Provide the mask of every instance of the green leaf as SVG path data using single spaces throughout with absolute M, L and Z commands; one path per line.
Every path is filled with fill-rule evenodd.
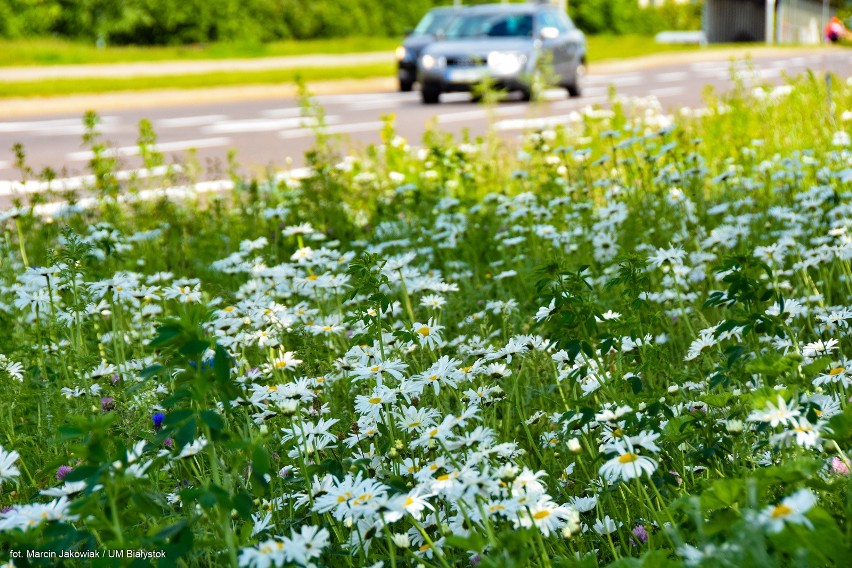
M 179 350 L 180 353 L 189 357 L 197 356 L 203 354 L 210 346 L 210 342 L 200 339 L 194 339 L 189 341 L 188 341 L 182 345 Z
M 149 342 L 149 346 L 153 348 L 157 348 L 169 345 L 175 341 L 183 332 L 182 327 L 175 325 L 162 325 L 157 330 L 157 335 Z
M 831 364 L 832 360 L 830 357 L 825 357 L 818 359 L 807 365 L 802 367 L 803 374 L 807 377 L 812 377 L 816 375 L 825 369 Z
M 75 439 L 81 438 L 85 436 L 85 432 L 79 428 L 72 426 L 65 425 L 59 427 L 58 430 L 59 435 L 58 440 L 61 441 L 69 441 Z
M 641 378 L 636 375 L 632 375 L 628 380 L 632 388 L 633 394 L 639 394 L 643 389 L 643 384 Z
M 225 349 L 225 348 L 218 344 L 215 345 L 214 366 L 214 373 L 218 382 L 223 383 L 229 383 L 232 364 L 232 359 Z
M 163 528 L 153 535 L 153 538 L 158 541 L 163 541 L 169 539 L 182 531 L 189 523 L 187 519 L 183 518 L 176 522 Z
M 84 465 L 82 466 L 78 466 L 74 468 L 66 475 L 65 480 L 67 482 L 83 481 L 91 478 L 99 473 L 99 468 L 91 465 Z
M 267 451 L 263 446 L 259 445 L 253 449 L 252 456 L 252 465 L 253 471 L 257 473 L 260 477 L 266 474 L 270 471 L 270 459 Z
M 238 515 L 244 520 L 250 520 L 254 507 L 253 501 L 251 496 L 244 492 L 241 491 L 234 495 L 231 501 L 232 508 L 237 511 Z
M 161 373 L 164 369 L 163 365 L 157 364 L 153 364 L 143 369 L 138 375 L 139 378 L 144 379 L 148 379 L 153 377 Z
M 833 438 L 839 441 L 847 440 L 852 437 L 852 405 L 847 405 L 843 412 L 832 417 L 829 422 L 829 426 L 833 433 Z
M 451 535 L 446 538 L 446 545 L 452 547 L 457 548 L 463 551 L 473 551 L 482 552 L 487 544 L 487 542 L 479 532 L 475 531 L 471 531 L 470 535 L 466 537 L 462 537 L 457 535 Z
M 713 482 L 710 488 L 701 494 L 701 502 L 702 508 L 705 512 L 727 507 L 729 507 L 743 499 L 745 492 L 745 485 L 743 479 L 720 479 Z
M 200 413 L 200 416 L 203 422 L 214 432 L 221 432 L 225 427 L 225 423 L 221 416 L 216 412 L 212 410 L 205 410 Z
M 167 413 L 163 421 L 163 427 L 169 428 L 183 424 L 183 423 L 194 415 L 194 411 L 187 409 L 180 409 L 182 410 L 177 410 Z

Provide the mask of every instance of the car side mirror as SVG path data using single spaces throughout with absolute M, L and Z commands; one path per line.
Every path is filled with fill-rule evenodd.
M 552 40 L 558 38 L 560 34 L 558 28 L 551 26 L 547 26 L 540 29 L 539 36 L 542 40 Z

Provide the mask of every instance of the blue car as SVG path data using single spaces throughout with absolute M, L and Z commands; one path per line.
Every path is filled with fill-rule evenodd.
M 461 91 L 475 91 L 475 87 L 485 81 L 491 82 L 496 88 L 521 92 L 523 98 L 529 100 L 539 80 L 544 79 L 563 87 L 571 97 L 581 96 L 583 79 L 586 69 L 586 36 L 577 28 L 566 14 L 553 5 L 541 2 L 522 4 L 494 4 L 473 6 L 464 9 L 450 22 L 441 38 L 425 47 L 418 62 L 418 79 L 420 83 L 422 103 L 427 104 L 439 103 L 441 93 Z

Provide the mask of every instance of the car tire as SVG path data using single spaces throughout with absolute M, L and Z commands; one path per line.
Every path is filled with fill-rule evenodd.
M 438 83 L 424 82 L 421 87 L 421 97 L 422 103 L 428 105 L 440 103 L 441 88 Z
M 577 98 L 582 96 L 583 83 L 586 72 L 586 65 L 584 60 L 576 68 L 573 82 L 565 86 L 570 98 Z
M 411 92 L 413 89 L 414 82 L 412 81 L 408 81 L 400 79 L 399 82 L 399 91 L 402 92 Z

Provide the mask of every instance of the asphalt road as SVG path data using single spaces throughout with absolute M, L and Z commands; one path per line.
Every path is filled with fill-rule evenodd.
M 564 91 L 551 91 L 540 105 L 506 100 L 492 109 L 471 103 L 468 94 L 443 95 L 440 106 L 423 106 L 417 93 L 382 92 L 318 96 L 316 100 L 325 110 L 328 133 L 341 135 L 344 149 L 362 148 L 378 141 L 383 115 L 394 114 L 398 133 L 416 145 L 427 127 L 433 125 L 444 131 L 458 133 L 467 128 L 472 134 L 484 133 L 489 124 L 508 136 L 568 121 L 571 113 L 593 103 L 606 104 L 610 87 L 623 96 L 655 96 L 667 110 L 683 106 L 702 107 L 702 92 L 707 84 L 719 90 L 730 89 L 732 66 L 751 84 L 781 83 L 785 75 L 796 75 L 808 71 L 831 71 L 846 79 L 852 66 L 852 53 L 846 51 L 808 52 L 756 56 L 750 62 L 706 61 L 621 69 L 617 72 L 595 73 L 594 67 L 586 80 L 584 97 L 570 100 Z M 258 172 L 268 167 L 279 169 L 300 166 L 304 152 L 313 144 L 314 132 L 301 116 L 298 100 L 290 98 L 219 103 L 180 104 L 145 108 L 144 98 L 138 108 L 103 113 L 101 131 L 119 160 L 121 170 L 140 166 L 136 144 L 139 120 L 150 119 L 159 138 L 158 150 L 177 162 L 189 148 L 195 148 L 200 162 L 207 168 L 207 179 L 222 177 L 229 150 L 234 149 L 242 170 Z M 0 183 L 0 195 L 10 187 L 8 181 L 21 179 L 14 166 L 13 145 L 20 142 L 25 147 L 28 164 L 37 172 L 48 166 L 64 177 L 84 174 L 91 154 L 81 143 L 83 127 L 80 114 L 37 114 L 0 121 Z

